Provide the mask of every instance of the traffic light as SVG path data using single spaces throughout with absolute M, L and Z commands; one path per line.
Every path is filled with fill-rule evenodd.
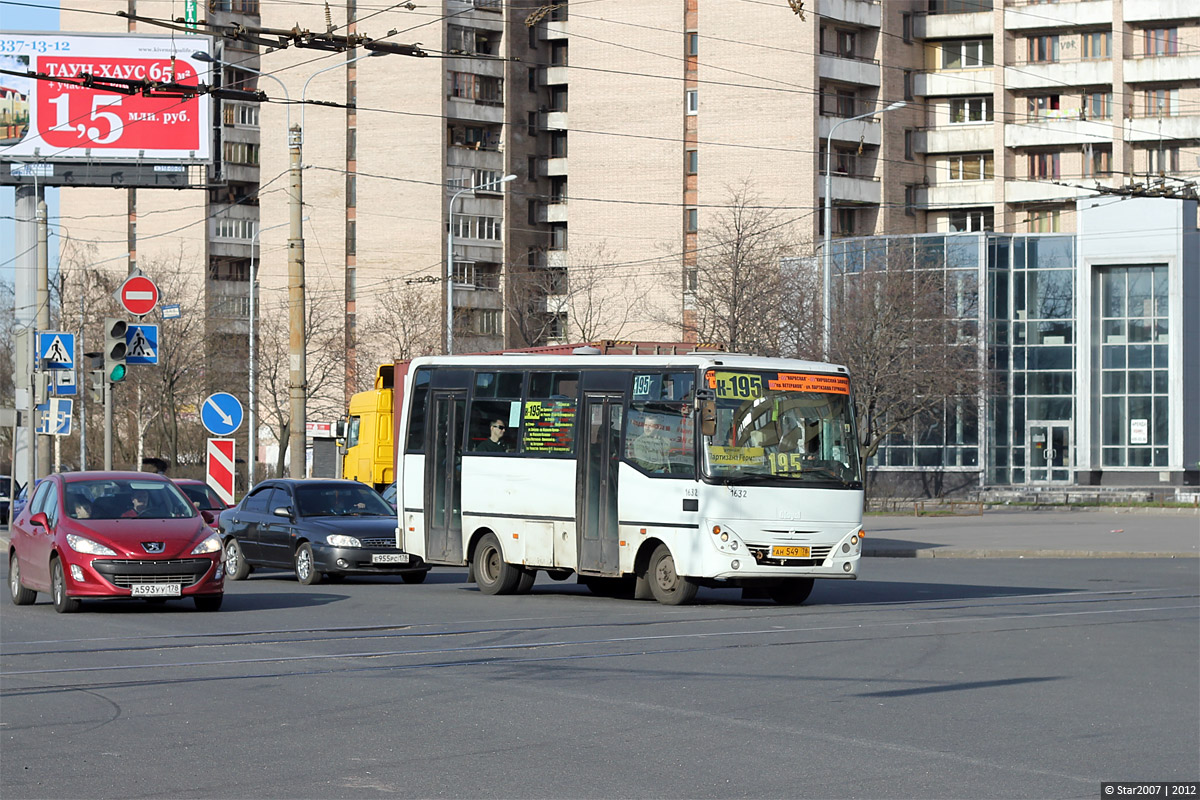
M 125 359 L 127 351 L 126 334 L 128 327 L 127 321 L 117 318 L 106 318 L 104 322 L 105 338 L 105 344 L 103 353 L 104 361 L 104 369 L 107 380 L 114 383 L 123 380 L 126 374 L 127 368 Z

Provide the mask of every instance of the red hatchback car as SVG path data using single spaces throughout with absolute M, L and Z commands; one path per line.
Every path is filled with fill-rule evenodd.
M 175 483 L 159 475 L 137 472 L 76 472 L 51 475 L 39 482 L 34 495 L 10 525 L 9 566 L 10 599 L 17 605 L 33 604 L 39 591 L 51 594 L 57 612 L 77 612 L 81 599 L 143 598 L 152 601 L 191 596 L 198 611 L 215 611 L 222 605 L 224 578 L 221 541 Z

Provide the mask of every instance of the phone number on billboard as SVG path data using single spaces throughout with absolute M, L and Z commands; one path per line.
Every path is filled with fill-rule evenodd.
M 71 42 L 66 40 L 28 40 L 0 38 L 0 53 L 9 53 L 28 52 L 43 53 L 66 52 L 71 50 Z

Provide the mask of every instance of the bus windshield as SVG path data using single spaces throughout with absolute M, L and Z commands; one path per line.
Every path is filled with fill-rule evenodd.
M 725 483 L 772 483 L 832 488 L 862 489 L 862 477 L 848 377 L 839 375 L 760 371 L 707 370 L 706 381 L 716 400 L 716 434 L 702 439 L 702 460 L 705 476 Z

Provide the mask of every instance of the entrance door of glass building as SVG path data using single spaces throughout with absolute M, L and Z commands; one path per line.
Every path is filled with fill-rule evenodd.
M 1070 483 L 1072 479 L 1072 455 L 1071 428 L 1069 422 L 1046 422 L 1030 421 L 1027 427 L 1027 451 L 1029 459 L 1029 483 Z

